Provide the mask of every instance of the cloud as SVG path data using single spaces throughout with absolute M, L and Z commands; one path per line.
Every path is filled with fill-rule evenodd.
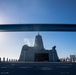
M 28 45 L 29 46 L 34 46 L 34 39 L 28 38 L 24 38 L 24 43 Z

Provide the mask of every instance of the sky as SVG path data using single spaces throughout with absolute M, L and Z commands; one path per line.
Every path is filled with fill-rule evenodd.
M 0 0 L 0 23 L 3 24 L 7 24 L 11 23 L 13 24 L 20 23 L 18 24 L 22 23 L 20 24 L 25 23 L 55 23 L 53 24 L 58 23 L 62 23 L 60 24 L 65 23 L 63 24 L 67 23 L 76 24 L 76 0 Z
M 19 58 L 23 45 L 27 45 L 26 44 L 29 46 L 32 46 L 33 48 L 35 40 L 35 36 L 38 35 L 38 32 L 34 31 L 36 32 L 29 32 L 31 31 L 27 32 L 26 31 L 24 32 L 0 32 L 0 57 L 4 58 L 2 57 L 14 59 L 19 59 Z M 65 58 L 70 56 L 71 55 L 76 55 L 76 32 L 51 32 L 43 31 L 45 32 L 40 32 L 41 37 L 42 36 L 44 47 L 46 50 L 51 50 L 53 46 L 56 46 L 56 48 L 59 58 Z
M 0 0 L 0 24 L 31 24 L 35 23 L 44 24 L 76 24 L 76 0 Z M 27 43 L 29 46 L 33 46 L 35 37 L 36 36 L 38 32 L 0 32 L 0 57 L 17 58 L 18 60 L 21 50 L 22 46 Z M 66 57 L 70 55 L 71 54 L 76 54 L 76 32 L 50 32 L 44 31 L 46 32 L 40 32 L 40 34 L 41 34 L 43 38 L 44 46 L 46 49 L 50 49 L 53 48 L 51 47 L 55 45 L 57 46 L 57 50 L 59 57 Z

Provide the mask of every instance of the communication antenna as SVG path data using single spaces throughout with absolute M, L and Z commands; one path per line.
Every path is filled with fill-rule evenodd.
M 39 36 L 39 32 L 38 30 L 38 34 Z

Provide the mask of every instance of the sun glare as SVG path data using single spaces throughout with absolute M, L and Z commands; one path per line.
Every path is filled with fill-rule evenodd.
M 5 18 L 0 17 L 0 24 L 6 24 L 7 23 L 7 19 Z
M 2 32 L 0 32 L 0 40 L 1 42 L 4 36 L 4 33 Z

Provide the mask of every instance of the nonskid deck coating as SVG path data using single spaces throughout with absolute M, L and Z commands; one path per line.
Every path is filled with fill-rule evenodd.
M 23 63 L 25 62 L 21 62 L 11 63 L 13 62 L 8 63 L 4 62 L 5 63 L 0 63 L 0 75 L 76 75 L 76 63 L 67 62 L 69 63 L 63 62 L 64 63 L 60 62 L 27 62 Z

